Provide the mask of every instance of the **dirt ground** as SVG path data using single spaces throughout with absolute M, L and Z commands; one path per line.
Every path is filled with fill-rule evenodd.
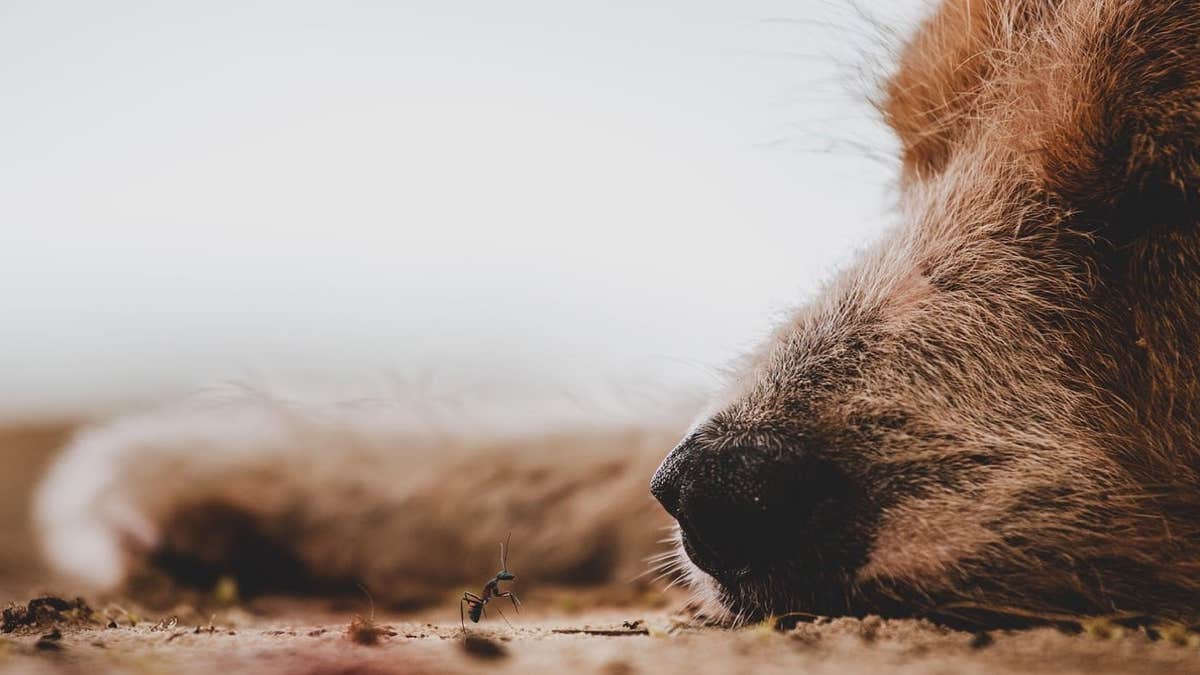
M 81 673 L 202 673 L 225 672 L 288 673 L 532 673 L 543 672 L 626 673 L 684 672 L 697 673 L 1057 673 L 1200 673 L 1200 646 L 1160 635 L 1156 641 L 1141 630 L 1112 629 L 1069 635 L 1052 628 L 971 635 L 916 621 L 828 619 L 780 631 L 764 624 L 736 630 L 689 627 L 664 610 L 588 608 L 569 614 L 528 610 L 508 626 L 501 619 L 470 627 L 464 637 L 452 610 L 416 616 L 379 615 L 368 638 L 353 639 L 347 614 L 300 603 L 283 603 L 263 615 L 233 608 L 206 619 L 183 620 L 172 614 L 145 618 L 109 609 L 97 624 L 80 627 L 29 627 L 0 638 L 0 673 L 76 672 Z
M 615 674 L 652 672 L 997 674 L 1006 673 L 1200 673 L 1200 634 L 1177 627 L 1124 627 L 1105 622 L 1087 622 L 1070 630 L 1052 628 L 975 634 L 949 630 L 924 621 L 798 617 L 731 630 L 701 626 L 676 611 L 684 597 L 667 594 L 634 600 L 599 589 L 548 589 L 525 597 L 521 615 L 506 612 L 510 625 L 494 613 L 462 633 L 455 598 L 416 613 L 373 612 L 366 598 L 309 599 L 263 598 L 245 602 L 232 595 L 182 596 L 152 609 L 123 598 L 89 598 L 77 606 L 73 593 L 40 569 L 27 525 L 29 489 L 54 449 L 70 435 L 70 424 L 46 424 L 0 430 L 0 605 L 8 608 L 0 635 L 0 675 L 11 673 L 362 673 L 590 672 Z M 52 592 L 67 600 L 28 602 Z

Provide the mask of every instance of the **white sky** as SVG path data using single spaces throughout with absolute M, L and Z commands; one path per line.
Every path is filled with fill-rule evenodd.
M 612 385 L 692 386 L 744 349 L 886 223 L 891 168 L 863 156 L 857 142 L 886 157 L 893 143 L 874 120 L 855 69 L 873 40 L 863 20 L 837 0 L 576 3 L 556 1 L 243 2 L 163 3 L 3 0 L 0 17 L 0 414 L 55 413 L 181 394 L 232 379 L 340 394 L 418 380 L 425 388 L 535 396 L 548 390 L 590 391 Z M 922 4 L 907 0 L 883 19 L 897 30 Z

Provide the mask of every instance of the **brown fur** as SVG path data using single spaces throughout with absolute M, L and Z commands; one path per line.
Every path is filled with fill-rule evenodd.
M 726 404 L 696 432 L 706 444 L 780 446 L 833 457 L 851 472 L 864 493 L 855 524 L 870 550 L 853 566 L 798 575 L 786 565 L 753 583 L 712 591 L 730 609 L 751 614 L 797 608 L 844 611 L 1037 614 L 1128 611 L 1185 616 L 1196 606 L 1200 492 L 1196 477 L 1200 346 L 1195 337 L 1200 312 L 1196 193 L 1200 186 L 1195 141 L 1200 115 L 1200 4 L 1188 2 L 1049 1 L 947 1 L 905 50 L 881 109 L 903 142 L 903 224 L 784 327 L 744 372 Z M 696 570 L 700 585 L 717 585 Z
M 1186 619 L 1200 603 L 1200 243 L 1196 229 L 1200 179 L 1200 2 L 1164 0 L 948 0 L 901 53 L 880 108 L 902 144 L 902 222 L 809 305 L 797 311 L 748 362 L 687 438 L 717 453 L 748 447 L 815 454 L 838 463 L 859 489 L 855 513 L 844 540 L 814 542 L 837 563 L 790 561 L 732 586 L 722 586 L 681 557 L 674 561 L 699 591 L 734 617 L 797 610 L 837 613 L 927 614 L 992 622 L 1011 617 L 1132 612 Z M 498 534 L 514 529 L 512 565 L 523 580 L 621 579 L 633 570 L 661 521 L 644 493 L 661 434 L 599 434 L 567 462 L 553 455 L 580 440 L 533 438 L 507 444 L 443 442 L 390 430 L 366 432 L 361 422 L 329 424 L 255 411 L 233 435 L 212 432 L 229 416 L 157 413 L 84 435 L 67 455 L 42 493 L 39 512 L 52 555 L 63 565 L 77 533 L 105 531 L 91 543 L 113 562 L 96 581 L 119 582 L 136 553 L 186 539 L 187 528 L 164 537 L 165 526 L 190 508 L 234 505 L 316 579 L 365 580 L 378 597 L 403 601 L 428 600 L 447 586 L 484 578 Z M 106 467 L 108 483 L 80 488 L 73 477 L 89 466 Z

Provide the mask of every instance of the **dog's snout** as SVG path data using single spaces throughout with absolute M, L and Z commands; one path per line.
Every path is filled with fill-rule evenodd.
M 684 546 L 692 560 L 707 572 L 720 578 L 749 567 L 759 567 L 780 561 L 798 549 L 837 535 L 850 500 L 851 489 L 847 477 L 831 461 L 805 456 L 781 456 L 750 447 L 715 449 L 684 445 L 672 452 L 654 475 L 650 491 L 681 525 Z
M 679 520 L 680 516 L 679 510 L 680 485 L 683 479 L 683 469 L 682 465 L 688 454 L 686 446 L 681 445 L 673 450 L 664 460 L 652 478 L 650 488 L 651 493 L 671 516 Z

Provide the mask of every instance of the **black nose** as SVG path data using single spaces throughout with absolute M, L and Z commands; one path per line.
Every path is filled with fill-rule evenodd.
M 685 442 L 666 458 L 651 481 L 651 492 L 680 524 L 685 548 L 692 559 L 703 570 L 723 580 L 747 570 L 767 566 L 792 557 L 796 552 L 836 537 L 845 520 L 850 501 L 851 483 L 831 461 L 803 456 L 776 456 L 756 448 L 705 449 Z

